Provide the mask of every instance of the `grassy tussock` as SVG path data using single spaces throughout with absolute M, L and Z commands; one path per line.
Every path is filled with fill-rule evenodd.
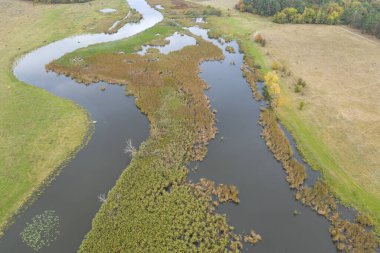
M 220 202 L 231 201 L 238 203 L 238 193 L 236 187 L 224 185 L 215 186 L 214 182 L 203 180 L 197 184 L 191 184 L 186 181 L 188 170 L 185 166 L 189 161 L 203 159 L 207 150 L 206 146 L 208 141 L 215 136 L 216 131 L 214 114 L 210 110 L 209 102 L 203 92 L 207 86 L 197 75 L 199 68 L 199 63 L 203 61 L 223 58 L 221 51 L 212 44 L 199 39 L 197 44 L 169 54 L 149 53 L 143 56 L 131 53 L 132 49 L 156 38 L 155 34 L 160 33 L 163 38 L 173 28 L 160 25 L 140 34 L 138 38 L 145 38 L 145 42 L 135 38 L 109 45 L 100 49 L 89 48 L 64 57 L 82 57 L 86 63 L 85 67 L 71 65 L 68 58 L 51 63 L 48 68 L 86 82 L 102 80 L 109 82 L 127 85 L 128 93 L 135 95 L 137 105 L 147 116 L 151 124 L 150 138 L 136 151 L 130 166 L 121 176 L 93 221 L 93 226 L 80 248 L 79 252 L 107 252 L 110 248 L 120 251 L 140 252 L 142 248 L 146 252 L 224 252 L 241 250 L 242 238 L 233 233 L 224 216 L 215 214 L 212 195 L 216 195 Z M 123 49 L 130 52 L 126 54 L 116 53 Z M 96 52 L 90 55 L 89 51 Z

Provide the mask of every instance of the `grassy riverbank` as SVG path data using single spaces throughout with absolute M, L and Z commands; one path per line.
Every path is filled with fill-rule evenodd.
M 219 2 L 214 5 L 225 9 L 223 18 L 213 17 L 208 19 L 209 25 L 219 33 L 238 39 L 245 48 L 245 52 L 255 58 L 255 63 L 260 65 L 263 72 L 270 70 L 274 61 L 278 62 L 280 69 L 285 65 L 286 73 L 279 71 L 281 88 L 278 109 L 278 114 L 282 122 L 295 138 L 300 151 L 313 168 L 320 170 L 331 189 L 345 204 L 353 206 L 359 210 L 370 214 L 376 218 L 377 230 L 380 224 L 380 197 L 379 158 L 380 142 L 378 132 L 379 127 L 378 100 L 379 93 L 377 87 L 380 74 L 377 64 L 380 51 L 379 41 L 370 37 L 365 37 L 345 27 L 312 25 L 280 25 L 272 23 L 270 19 L 227 9 L 232 7 Z M 259 31 L 267 41 L 265 48 L 254 42 L 254 34 Z M 298 78 L 303 78 L 307 85 L 300 91 L 295 92 L 295 85 Z M 213 0 L 205 3 L 213 5 Z M 304 106 L 300 109 L 301 101 Z
M 100 32 L 108 29 L 114 21 L 126 15 L 127 7 L 124 0 L 95 0 L 90 3 L 70 5 L 52 5 L 34 4 L 30 2 L 11 0 L 2 0 L 0 4 L 0 56 L 0 123 L 0 231 L 10 219 L 43 183 L 82 143 L 88 128 L 88 118 L 87 113 L 71 102 L 56 97 L 45 91 L 20 82 L 13 76 L 12 69 L 13 62 L 22 55 L 45 44 L 75 34 Z M 108 14 L 103 14 L 97 11 L 107 7 L 118 9 L 118 13 Z
M 214 191 L 209 188 L 213 184 L 205 180 L 195 185 L 187 181 L 188 170 L 186 166 L 191 160 L 202 160 L 206 153 L 208 141 L 216 135 L 215 116 L 210 110 L 208 100 L 204 94 L 206 84 L 198 77 L 199 63 L 206 60 L 222 59 L 223 55 L 220 49 L 197 37 L 197 45 L 187 47 L 164 56 L 153 49 L 143 56 L 131 53 L 138 51 L 142 44 L 150 44 L 155 41 L 159 42 L 177 30 L 182 31 L 171 23 L 165 22 L 126 40 L 98 45 L 69 54 L 49 65 L 48 68 L 60 73 L 68 75 L 85 83 L 98 80 L 127 85 L 127 93 L 135 96 L 137 105 L 147 116 L 151 125 L 150 137 L 138 149 L 128 148 L 134 159 L 118 180 L 116 185 L 108 194 L 107 199 L 95 217 L 90 231 L 80 248 L 79 252 L 104 252 L 111 248 L 115 251 L 150 252 L 194 252 L 198 251 L 209 252 L 235 251 L 239 249 L 242 239 L 233 233 L 224 216 L 215 214 L 211 193 L 218 194 L 220 203 L 229 200 L 238 202 L 236 188 L 223 186 Z M 72 59 L 80 59 L 83 64 L 79 65 Z

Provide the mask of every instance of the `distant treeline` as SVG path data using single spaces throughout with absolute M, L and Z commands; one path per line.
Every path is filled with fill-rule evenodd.
M 366 33 L 368 33 L 380 38 L 380 0 L 294 0 L 242 0 L 234 7 L 241 11 L 254 13 L 267 16 L 274 16 L 274 22 L 279 23 L 295 23 L 332 24 L 345 24 L 357 28 Z
M 82 3 L 91 1 L 93 0 L 29 0 L 27 1 L 32 1 L 36 3 L 46 3 L 50 4 L 67 3 Z

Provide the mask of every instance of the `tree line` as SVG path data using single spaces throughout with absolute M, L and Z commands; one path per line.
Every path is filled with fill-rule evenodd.
M 277 23 L 295 23 L 300 24 L 304 23 L 317 24 L 331 24 L 329 25 L 342 24 L 349 25 L 355 28 L 359 29 L 363 32 L 374 35 L 380 39 L 380 0 L 294 0 L 240 0 L 238 4 L 234 7 L 237 9 L 244 12 L 248 12 L 268 16 L 274 16 L 273 21 Z

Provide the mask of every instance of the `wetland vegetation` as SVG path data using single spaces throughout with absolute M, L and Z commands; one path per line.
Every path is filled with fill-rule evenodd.
M 376 202 L 368 206 L 343 199 L 346 204 L 354 203 L 361 211 L 353 221 L 343 218 L 339 208 L 341 196 L 325 174 L 310 187 L 305 183 L 308 177 L 304 163 L 295 158 L 292 146 L 278 121 L 283 119 L 284 102 L 288 93 L 303 96 L 312 84 L 292 73 L 285 62 L 273 57 L 267 49 L 273 41 L 262 33 L 245 27 L 244 21 L 241 30 L 234 30 L 242 17 L 250 19 L 245 13 L 238 13 L 226 22 L 226 17 L 231 17 L 231 10 L 221 11 L 211 6 L 201 7 L 196 4 L 179 0 L 150 0 L 151 4 L 166 7 L 160 9 L 168 15 L 163 22 L 133 37 L 119 41 L 91 46 L 68 54 L 46 66 L 47 70 L 62 74 L 87 85 L 103 82 L 125 86 L 125 94 L 136 97 L 136 105 L 147 117 L 150 123 L 150 137 L 137 148 L 128 140 L 125 152 L 131 155 L 132 160 L 109 193 L 98 195 L 102 205 L 92 223 L 92 227 L 79 248 L 79 252 L 100 252 L 129 250 L 135 252 L 145 251 L 164 252 L 241 252 L 244 242 L 255 244 L 262 240 L 262 236 L 252 230 L 246 235 L 238 234 L 229 223 L 226 216 L 217 212 L 219 206 L 228 202 L 240 204 L 239 191 L 236 186 L 220 183 L 204 178 L 194 183 L 188 180 L 190 162 L 203 160 L 206 156 L 208 142 L 216 136 L 216 109 L 211 110 L 210 102 L 204 93 L 208 86 L 198 75 L 200 63 L 207 61 L 221 61 L 225 54 L 220 48 L 181 27 L 195 24 L 194 16 L 206 18 L 210 23 L 198 23 L 203 27 L 211 28 L 208 35 L 223 44 L 233 38 L 238 40 L 240 51 L 244 53 L 244 63 L 241 68 L 242 74 L 251 88 L 253 96 L 258 101 L 265 98 L 268 105 L 261 109 L 259 122 L 262 127 L 262 137 L 275 158 L 282 166 L 295 199 L 314 210 L 329 221 L 331 237 L 338 251 L 353 252 L 377 252 L 379 237 L 372 229 L 378 229 L 377 197 L 365 199 L 365 203 L 375 198 Z M 17 203 L 17 208 L 7 210 L 9 216 L 45 181 L 70 153 L 80 148 L 88 127 L 88 117 L 81 109 L 69 102 L 56 99 L 64 108 L 54 117 L 54 122 L 46 122 L 43 126 L 56 126 L 77 117 L 78 123 L 74 140 L 48 165 L 52 168 L 24 189 L 21 197 L 10 200 Z M 24 243 L 37 251 L 55 240 L 59 234 L 59 218 L 54 211 L 49 210 L 34 217 L 20 235 Z M 148 48 L 144 54 L 138 54 L 144 45 L 163 46 L 170 44 L 168 37 L 175 33 L 194 37 L 197 45 L 190 45 L 167 54 L 161 54 L 157 48 Z M 126 17 L 117 16 L 119 21 L 104 32 L 115 33 L 127 23 L 138 23 L 142 18 L 141 14 L 132 9 Z M 311 9 L 305 8 L 302 14 L 292 10 L 288 7 L 278 11 L 274 19 L 293 23 L 293 14 L 306 19 L 311 13 Z M 66 143 L 55 143 L 52 136 L 42 142 L 49 143 L 44 149 L 54 150 L 51 144 L 62 145 Z M 297 100 L 297 112 L 309 110 L 303 100 Z M 248 1 L 241 2 L 237 6 L 239 10 L 252 12 L 248 5 Z M 235 47 L 228 45 L 223 49 L 230 54 L 235 54 Z M 66 107 L 71 109 L 67 114 L 70 119 L 60 119 Z M 14 83 L 8 90 L 22 84 L 12 79 Z M 62 133 L 63 140 L 71 142 L 66 133 Z M 264 82 L 263 93 L 256 83 Z M 42 93 L 51 104 L 49 94 Z M 294 216 L 302 214 L 297 210 L 293 211 Z M 103 84 L 99 89 L 108 92 Z M 291 89 L 283 83 L 289 81 Z M 328 7 L 322 6 L 319 13 Z M 6 125 L 3 129 L 10 129 L 10 125 Z M 67 125 L 67 132 L 73 130 Z M 35 163 L 41 165 L 44 159 Z M 303 153 L 308 162 L 307 153 Z M 39 130 L 41 136 L 45 131 Z M 297 22 L 313 23 L 308 21 Z
M 155 40 L 166 37 L 181 28 L 169 26 L 164 22 L 130 39 L 83 49 L 67 55 L 49 65 L 48 69 L 66 75 L 86 83 L 103 80 L 108 82 L 126 85 L 127 94 L 135 95 L 137 105 L 147 116 L 151 124 L 150 138 L 135 152 L 130 165 L 121 176 L 93 221 L 93 227 L 80 247 L 80 252 L 101 252 L 108 248 L 118 249 L 127 248 L 133 251 L 145 250 L 166 251 L 203 251 L 214 252 L 239 250 L 242 246 L 242 238 L 234 233 L 233 229 L 228 224 L 225 216 L 214 213 L 214 207 L 217 203 L 210 195 L 215 195 L 220 203 L 228 201 L 239 202 L 237 189 L 233 186 L 223 185 L 216 186 L 213 182 L 206 180 L 193 184 L 187 181 L 188 170 L 186 166 L 191 160 L 202 160 L 206 153 L 208 141 L 216 135 L 215 116 L 211 111 L 208 100 L 204 94 L 204 89 L 208 87 L 197 75 L 199 69 L 198 65 L 201 61 L 222 59 L 223 55 L 219 48 L 197 37 L 197 45 L 184 48 L 166 55 L 161 54 L 156 51 L 149 51 L 144 55 L 135 54 L 143 44 L 149 44 Z M 86 63 L 80 66 L 73 64 L 71 58 L 80 57 Z

